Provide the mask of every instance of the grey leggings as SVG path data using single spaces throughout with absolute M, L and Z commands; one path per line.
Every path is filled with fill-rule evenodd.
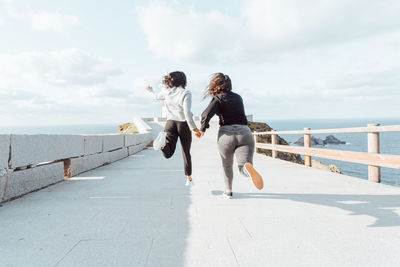
M 223 166 L 225 183 L 228 190 L 232 190 L 233 172 L 233 167 L 234 155 L 236 155 L 237 162 L 240 172 L 245 176 L 247 176 L 243 169 L 243 167 L 246 162 L 253 163 L 254 145 L 254 141 L 253 136 L 249 127 L 244 125 L 236 126 L 227 125 L 220 127 L 218 135 L 218 145 L 219 151 L 222 161 Z

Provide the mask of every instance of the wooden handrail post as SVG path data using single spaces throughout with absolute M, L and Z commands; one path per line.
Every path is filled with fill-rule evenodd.
M 369 132 L 368 135 L 368 153 L 376 153 L 376 154 L 380 153 L 380 149 L 379 132 Z M 368 180 L 374 182 L 380 183 L 381 177 L 380 167 L 371 165 L 368 165 Z M 377 124 L 376 123 L 372 124 L 368 124 L 367 126 L 370 127 L 374 126 L 378 126 L 381 124 Z
M 259 149 L 257 147 L 257 135 L 254 134 L 253 137 L 254 135 L 254 144 L 255 146 L 254 153 L 259 153 Z M 257 131 L 254 131 L 254 133 L 257 133 Z
M 311 135 L 309 134 L 304 134 L 304 147 L 306 148 L 310 148 L 311 146 Z M 304 159 L 305 166 L 311 167 L 311 156 L 306 155 L 305 154 Z M 310 128 L 304 128 L 305 131 L 310 130 Z
M 277 143 L 277 135 L 275 134 L 271 134 L 271 143 L 272 145 L 276 145 Z M 277 158 L 277 152 L 274 148 L 272 151 L 272 158 Z M 275 130 L 272 130 L 272 132 L 275 132 Z

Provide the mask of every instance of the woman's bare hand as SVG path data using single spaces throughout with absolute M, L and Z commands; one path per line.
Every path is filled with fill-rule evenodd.
M 194 133 L 197 138 L 200 138 L 201 136 L 201 131 L 200 130 L 196 128 L 196 129 L 193 130 Z
M 200 137 L 204 136 L 204 132 L 200 131 L 197 129 L 195 129 L 194 132 L 195 132 L 195 136 L 198 138 L 202 138 Z
M 145 89 L 149 91 L 152 90 L 152 86 L 148 85 L 144 88 L 147 88 Z

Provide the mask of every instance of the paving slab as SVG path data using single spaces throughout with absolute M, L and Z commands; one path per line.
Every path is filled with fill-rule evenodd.
M 5 242 L 0 242 L 1 255 L 8 255 L 0 258 L 0 266 L 169 266 L 399 266 L 400 262 L 400 188 L 386 185 L 371 183 L 365 180 L 332 173 L 274 159 L 259 155 L 255 155 L 255 165 L 264 177 L 265 187 L 260 191 L 255 188 L 249 179 L 241 176 L 235 166 L 234 198 L 230 200 L 221 197 L 224 186 L 220 159 L 216 144 L 217 127 L 214 123 L 202 140 L 194 139 L 192 153 L 194 186 L 186 188 L 181 154 L 179 145 L 172 159 L 165 160 L 159 151 L 146 149 L 116 162 L 87 172 L 13 201 L 3 203 L 0 209 L 0 235 Z M 128 155 L 126 150 L 113 152 L 116 158 Z
M 152 240 L 144 239 L 118 240 L 87 240 L 80 240 L 64 258 L 63 257 L 57 266 L 86 266 L 90 267 L 105 266 L 146 266 L 148 254 L 152 244 Z

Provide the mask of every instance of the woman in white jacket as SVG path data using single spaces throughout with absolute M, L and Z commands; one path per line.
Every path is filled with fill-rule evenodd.
M 154 150 L 161 150 L 166 159 L 172 157 L 175 151 L 177 142 L 179 138 L 182 147 L 184 164 L 184 170 L 186 177 L 187 175 L 186 185 L 190 185 L 192 181 L 192 166 L 190 150 L 192 139 L 192 131 L 199 134 L 199 131 L 193 119 L 193 115 L 191 111 L 192 96 L 190 91 L 186 89 L 186 77 L 184 73 L 179 71 L 176 71 L 164 76 L 163 83 L 166 88 L 162 88 L 160 92 L 155 93 L 150 85 L 145 88 L 153 95 L 155 100 L 164 100 L 167 119 L 164 131 L 160 133 L 153 143 Z

